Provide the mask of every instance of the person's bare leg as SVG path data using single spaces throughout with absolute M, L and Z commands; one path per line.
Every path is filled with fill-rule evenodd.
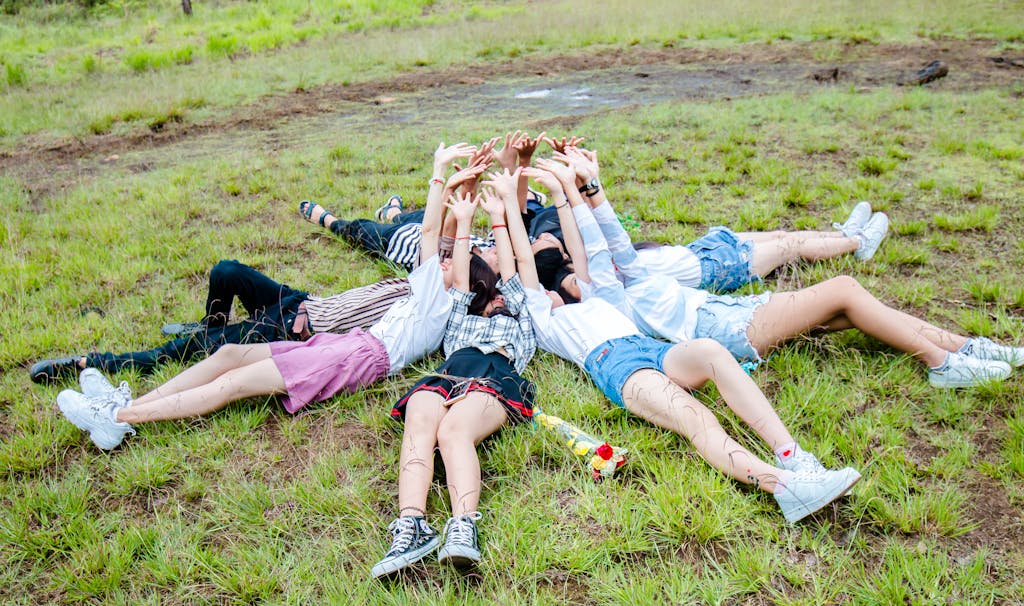
M 774 230 L 772 231 L 748 232 L 735 232 L 737 237 L 741 240 L 749 240 L 755 243 L 780 239 L 790 236 L 796 236 L 803 239 L 822 238 L 847 238 L 840 231 L 822 231 L 800 230 L 796 231 Z
M 162 399 L 211 382 L 225 373 L 267 359 L 271 358 L 270 345 L 264 344 L 242 345 L 228 344 L 223 346 L 208 358 L 193 365 L 148 393 L 133 400 L 133 407 Z
M 764 277 L 783 265 L 801 260 L 814 261 L 832 258 L 852 253 L 857 250 L 860 244 L 857 238 L 850 238 L 825 232 L 769 232 L 782 234 L 778 237 L 755 240 L 750 264 L 752 274 Z M 802 234 L 828 234 L 820 236 L 810 236 Z
M 795 443 L 794 439 L 779 417 L 774 408 L 755 383 L 742 369 L 731 354 L 721 344 L 709 339 L 699 339 L 673 345 L 664 359 L 664 372 L 673 382 L 687 390 L 701 388 L 708 380 L 713 382 L 729 407 L 775 451 L 784 445 Z
M 427 391 L 419 391 L 411 396 L 407 404 L 400 457 L 399 478 L 399 516 L 410 515 L 424 516 L 428 491 L 433 477 L 434 461 L 434 447 L 437 442 L 437 430 L 447 411 L 443 403 L 444 399 L 438 394 Z
M 948 352 L 957 352 L 966 342 L 966 338 L 949 332 L 885 305 L 869 293 L 853 277 L 841 276 L 798 291 L 774 293 L 768 302 L 755 310 L 746 334 L 753 346 L 762 356 L 781 343 L 799 335 L 829 329 L 840 329 L 850 325 L 875 338 L 897 349 L 913 356 L 930 367 L 941 366 Z
M 458 518 L 477 511 L 481 487 L 481 474 L 476 445 L 502 427 L 507 421 L 507 412 L 494 396 L 483 392 L 472 392 L 463 400 L 452 405 L 442 420 L 437 433 L 438 443 L 444 463 L 452 510 L 452 516 Z
M 628 410 L 656 425 L 673 431 L 688 439 L 699 453 L 709 464 L 738 481 L 752 485 L 772 494 L 782 471 L 762 461 L 727 435 L 715 417 L 705 406 L 663 374 L 651 369 L 643 369 L 630 376 L 623 389 L 623 398 Z
M 230 402 L 254 396 L 285 393 L 285 383 L 273 360 L 266 358 L 219 375 L 212 382 L 163 397 L 142 403 L 135 401 L 131 406 L 118 409 L 115 420 L 132 424 L 164 420 L 180 419 L 201 416 L 222 408 Z

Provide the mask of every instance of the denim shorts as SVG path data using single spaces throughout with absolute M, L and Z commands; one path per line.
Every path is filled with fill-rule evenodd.
M 702 275 L 700 289 L 723 292 L 735 290 L 759 278 L 751 274 L 750 263 L 753 252 L 753 242 L 748 240 L 741 241 L 734 232 L 725 227 L 717 226 L 710 229 L 706 235 L 686 245 L 699 258 Z
M 719 342 L 740 362 L 760 363 L 762 359 L 750 342 L 747 332 L 753 314 L 757 307 L 766 303 L 772 293 L 764 293 L 757 295 L 737 297 L 721 295 L 710 295 L 704 304 L 698 308 L 694 338 L 708 338 Z
M 638 335 L 608 340 L 597 347 L 587 357 L 583 366 L 600 390 L 617 406 L 625 407 L 622 395 L 624 386 L 630 376 L 639 370 L 652 369 L 662 372 L 664 358 L 673 344 Z

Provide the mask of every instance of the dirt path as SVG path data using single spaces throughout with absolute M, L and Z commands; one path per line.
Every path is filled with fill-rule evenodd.
M 476 107 L 483 101 L 504 111 L 524 111 L 525 118 L 535 117 L 541 107 L 548 117 L 591 113 L 614 107 L 681 99 L 716 99 L 791 91 L 806 91 L 835 84 L 866 89 L 896 85 L 934 58 L 949 65 L 949 75 L 926 86 L 942 90 L 972 90 L 1007 86 L 1024 81 L 1024 68 L 991 60 L 999 56 L 997 45 L 990 40 L 938 40 L 909 45 L 883 44 L 841 44 L 833 42 L 752 44 L 721 49 L 667 48 L 655 49 L 637 48 L 608 50 L 590 54 L 519 59 L 487 64 L 485 71 L 477 64 L 438 70 L 422 69 L 387 80 L 328 86 L 267 97 L 236 109 L 224 117 L 193 123 L 169 123 L 156 132 L 143 128 L 132 134 L 46 140 L 30 137 L 12 151 L 0 154 L 0 170 L 30 182 L 34 199 L 75 182 L 80 176 L 104 172 L 105 159 L 140 152 L 148 159 L 135 159 L 130 170 L 142 170 L 203 154 L 206 147 L 223 150 L 236 135 L 258 133 L 277 150 L 301 139 L 308 145 L 310 135 L 333 125 L 335 129 L 356 124 L 370 127 L 404 121 L 429 122 L 432 118 Z

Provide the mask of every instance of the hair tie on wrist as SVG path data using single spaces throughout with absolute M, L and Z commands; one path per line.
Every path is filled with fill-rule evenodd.
M 502 228 L 506 228 L 507 230 L 507 225 L 503 224 L 494 224 L 496 225 L 492 225 L 492 231 L 495 229 Z

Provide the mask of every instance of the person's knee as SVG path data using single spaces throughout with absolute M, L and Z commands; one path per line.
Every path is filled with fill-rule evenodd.
M 685 342 L 685 355 L 687 360 L 693 362 L 710 362 L 726 358 L 733 359 L 732 354 L 719 342 L 709 338 L 699 338 Z
M 241 360 L 245 352 L 249 349 L 247 346 L 238 344 L 224 344 L 216 350 L 211 357 L 222 363 L 236 363 Z
M 212 267 L 210 273 L 210 280 L 211 284 L 228 282 L 234 279 L 240 272 L 246 266 L 236 260 L 221 260 Z
M 830 279 L 823 283 L 823 286 L 833 289 L 856 293 L 865 293 L 866 291 L 856 278 L 848 275 L 842 275 Z

